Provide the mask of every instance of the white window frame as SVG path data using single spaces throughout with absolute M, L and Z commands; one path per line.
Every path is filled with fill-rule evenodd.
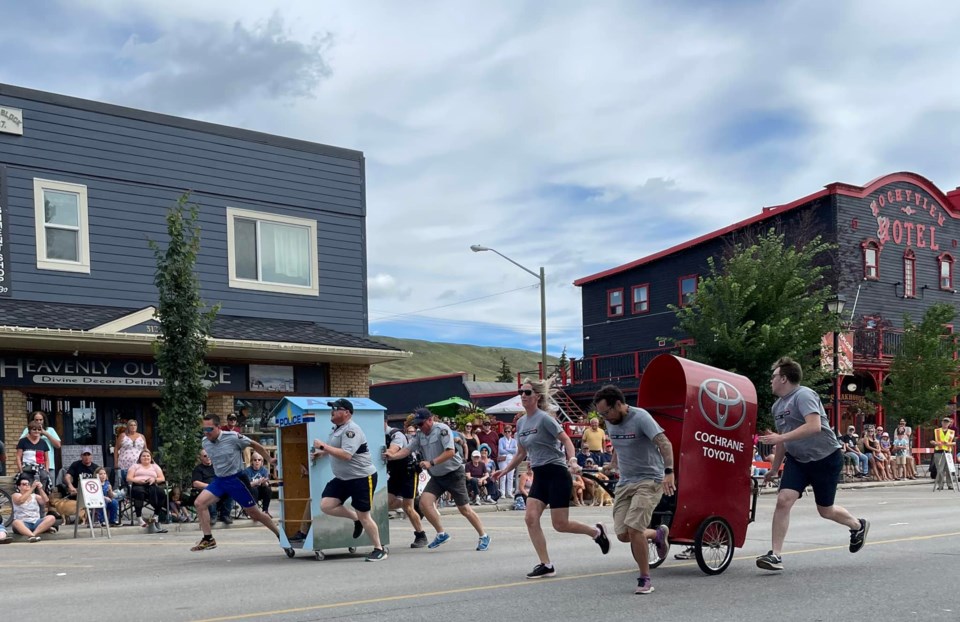
M 91 270 L 90 261 L 89 238 L 88 203 L 87 187 L 83 185 L 38 178 L 34 178 L 35 228 L 37 263 L 37 269 L 84 273 L 89 274 Z M 44 200 L 44 194 L 46 190 L 78 194 L 78 261 L 71 261 L 47 258 L 46 247 L 46 228 Z
M 226 208 L 227 221 L 228 267 L 229 287 L 240 289 L 314 296 L 319 296 L 318 275 L 317 221 L 315 220 L 286 216 L 231 207 Z M 310 252 L 310 286 L 301 286 L 238 278 L 236 274 L 235 237 L 235 218 L 240 218 L 261 221 L 266 221 L 307 228 L 309 232 Z M 258 249 L 257 258 L 259 267 L 260 258 Z

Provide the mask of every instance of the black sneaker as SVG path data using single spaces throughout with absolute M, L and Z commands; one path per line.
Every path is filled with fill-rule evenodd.
M 605 526 L 601 523 L 597 523 L 596 526 L 599 531 L 599 535 L 594 538 L 594 540 L 598 545 L 604 555 L 608 553 L 610 548 L 610 543 L 608 538 L 606 534 Z
M 678 560 L 688 560 L 695 559 L 695 551 L 693 546 L 689 546 L 679 553 L 675 554 L 674 558 Z
M 412 548 L 423 548 L 428 545 L 428 541 L 425 532 L 415 532 L 415 538 L 414 542 L 409 546 Z
M 526 575 L 527 579 L 536 579 L 555 576 L 556 572 L 554 567 L 548 567 L 543 564 L 538 564 L 531 572 Z
M 354 521 L 354 528 L 352 538 L 357 539 L 363 532 L 363 526 L 361 522 L 357 520 L 358 521 Z
M 858 552 L 864 545 L 869 529 L 870 523 L 865 519 L 859 519 L 860 524 L 860 528 L 855 530 L 851 529 L 849 550 L 852 554 Z
M 768 570 L 779 571 L 783 570 L 782 557 L 774 554 L 771 549 L 767 554 L 760 556 L 756 560 L 756 564 L 759 568 Z
M 370 554 L 366 557 L 365 561 L 370 562 L 375 562 L 385 560 L 388 556 L 385 550 L 381 548 L 382 549 L 373 549 Z

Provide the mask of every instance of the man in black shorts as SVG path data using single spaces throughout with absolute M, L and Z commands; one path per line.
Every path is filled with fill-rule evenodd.
M 388 480 L 387 484 L 389 509 L 393 510 L 402 508 L 414 529 L 415 540 L 410 546 L 414 548 L 421 548 L 427 546 L 428 541 L 418 514 L 414 507 L 419 479 L 418 467 L 413 456 L 409 456 L 402 460 L 390 460 L 392 456 L 407 446 L 408 442 L 407 438 L 402 430 L 391 427 L 385 422 L 386 449 L 383 456 L 387 461 Z
M 788 357 L 783 357 L 772 366 L 771 390 L 777 398 L 772 408 L 777 434 L 767 430 L 759 439 L 762 443 L 775 445 L 775 456 L 770 469 L 764 477 L 765 482 L 772 480 L 785 460 L 772 526 L 772 550 L 756 559 L 756 565 L 762 569 L 779 571 L 783 569 L 781 551 L 788 527 L 791 509 L 808 485 L 812 486 L 819 516 L 846 526 L 850 529 L 849 551 L 854 554 L 863 547 L 869 528 L 868 520 L 855 518 L 849 511 L 834 503 L 843 460 L 840 444 L 830 426 L 817 392 L 800 385 L 802 374 L 800 365 Z

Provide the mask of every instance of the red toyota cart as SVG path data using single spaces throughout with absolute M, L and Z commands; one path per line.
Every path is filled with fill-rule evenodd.
M 754 452 L 752 442 L 757 412 L 756 390 L 750 380 L 739 375 L 665 353 L 655 358 L 644 371 L 638 391 L 638 406 L 651 413 L 673 445 L 677 491 L 673 496 L 664 496 L 654 513 L 651 528 L 665 523 L 670 527 L 670 544 L 693 546 L 699 567 L 707 574 L 721 574 L 732 561 L 734 548 L 743 547 L 748 524 L 755 519 L 758 488 L 750 473 Z M 665 561 L 657 556 L 655 546 L 650 545 L 650 566 L 655 567 Z

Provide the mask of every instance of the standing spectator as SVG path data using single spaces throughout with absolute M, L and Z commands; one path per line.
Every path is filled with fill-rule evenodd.
M 847 433 L 839 437 L 844 455 L 854 461 L 858 467 L 855 473 L 855 477 L 866 477 L 869 472 L 869 459 L 867 455 L 860 451 L 855 427 L 851 425 L 847 429 Z
M 906 469 L 907 462 L 906 460 L 907 456 L 910 452 L 909 441 L 900 427 L 896 432 L 896 437 L 893 442 L 893 451 L 896 467 L 896 471 L 895 475 L 897 480 L 908 479 L 914 479 L 911 473 L 908 473 Z
M 119 527 L 119 503 L 107 476 L 107 470 L 103 467 L 98 467 L 94 473 L 100 482 L 104 499 L 107 516 L 105 516 L 103 509 L 97 510 L 97 518 L 100 523 L 104 523 L 109 519 L 110 527 Z
M 244 474 L 250 483 L 251 489 L 262 510 L 269 516 L 269 508 L 272 496 L 272 490 L 269 479 L 269 474 L 268 470 L 264 464 L 264 458 L 259 453 L 253 452 L 251 458 L 251 466 L 244 468 Z
M 222 431 L 235 432 L 239 433 L 242 431 L 238 423 L 238 416 L 234 413 L 230 413 L 226 418 L 226 425 L 222 426 Z
M 118 470 L 118 485 L 125 485 L 127 473 L 132 466 L 138 462 L 140 455 L 147 447 L 146 438 L 137 431 L 138 425 L 136 420 L 131 418 L 126 422 L 126 426 L 118 435 L 114 447 L 114 464 Z
M 907 479 L 916 479 L 916 463 L 911 450 L 913 444 L 912 439 L 912 428 L 906 425 L 906 421 L 901 419 L 896 430 L 896 435 L 903 435 L 907 443 L 907 448 L 905 466 L 905 471 Z
M 13 508 L 13 520 L 12 527 L 15 532 L 28 537 L 29 542 L 40 542 L 40 534 L 51 530 L 56 520 L 52 514 L 41 518 L 40 505 L 46 505 L 49 501 L 41 481 L 37 479 L 32 481 L 26 477 L 17 478 L 17 487 L 12 496 Z
M 483 420 L 481 429 L 477 434 L 478 441 L 482 444 L 486 444 L 489 448 L 490 457 L 496 464 L 498 461 L 498 451 L 500 435 L 492 427 L 491 420 Z
M 16 464 L 18 473 L 23 473 L 25 464 L 31 466 L 36 470 L 36 478 L 42 482 L 45 491 L 51 489 L 51 477 L 48 467 L 51 463 L 52 457 L 52 451 L 48 450 L 49 445 L 43 441 L 41 423 L 32 420 L 28 426 L 28 435 L 19 439 L 17 446 Z M 35 478 L 30 477 L 31 481 Z
M 824 408 L 816 392 L 801 385 L 802 367 L 789 357 L 782 357 L 772 366 L 771 389 L 776 398 L 771 410 L 778 433 L 767 431 L 760 438 L 761 442 L 775 445 L 775 456 L 771 469 L 764 478 L 767 482 L 779 471 L 781 463 L 785 462 L 772 523 L 772 550 L 756 559 L 756 565 L 762 569 L 779 571 L 783 569 L 781 553 L 789 524 L 791 510 L 808 485 L 812 486 L 818 512 L 821 517 L 849 527 L 850 533 L 849 552 L 856 553 L 864 546 L 870 523 L 864 519 L 857 519 L 844 508 L 835 504 L 836 489 L 842 466 L 840 444 L 830 427 Z
M 602 464 L 602 455 L 606 434 L 599 426 L 599 418 L 595 417 L 590 419 L 589 426 L 583 433 L 581 444 L 587 446 L 593 459 L 596 464 Z
M 955 432 L 950 427 L 952 420 L 948 415 L 942 418 L 942 427 L 934 430 L 934 439 L 930 442 L 934 447 L 934 462 L 937 470 L 935 485 L 937 490 L 943 490 L 945 482 L 948 486 L 953 491 L 953 483 L 947 466 L 946 455 L 948 452 L 952 454 L 956 445 L 955 440 Z
M 499 439 L 498 446 L 498 464 L 497 469 L 502 470 L 513 458 L 517 452 L 517 441 L 513 435 L 513 428 L 510 424 L 504 427 L 504 435 Z M 500 489 L 501 495 L 507 498 L 513 498 L 515 483 L 515 470 L 504 473 L 500 481 Z
M 149 502 L 152 507 L 159 522 L 163 522 L 168 513 L 165 493 L 160 485 L 166 481 L 162 469 L 152 461 L 152 455 L 149 450 L 143 450 L 137 463 L 127 472 L 127 481 L 131 486 L 131 496 L 133 500 L 135 513 L 142 529 L 148 526 L 142 517 L 142 512 L 145 502 Z M 158 525 L 156 530 L 160 533 L 166 533 L 165 529 Z
M 40 435 L 43 439 L 45 445 L 47 462 L 44 466 L 55 479 L 57 474 L 54 450 L 61 448 L 61 440 L 56 431 L 53 427 L 49 426 L 45 413 L 41 411 L 35 411 L 31 414 L 28 424 L 21 433 L 20 439 L 24 438 L 28 435 L 30 423 L 37 423 L 40 427 Z
M 461 435 L 466 445 L 465 457 L 469 457 L 472 456 L 473 451 L 479 451 L 479 440 L 475 433 L 474 426 L 471 422 L 464 423 L 464 429 Z
M 80 479 L 84 477 L 94 477 L 96 472 L 101 467 L 93 462 L 91 447 L 83 447 L 81 450 L 81 459 L 73 462 L 68 469 L 63 479 L 65 491 L 68 498 L 73 499 L 77 499 L 77 490 L 76 486 L 80 484 Z

